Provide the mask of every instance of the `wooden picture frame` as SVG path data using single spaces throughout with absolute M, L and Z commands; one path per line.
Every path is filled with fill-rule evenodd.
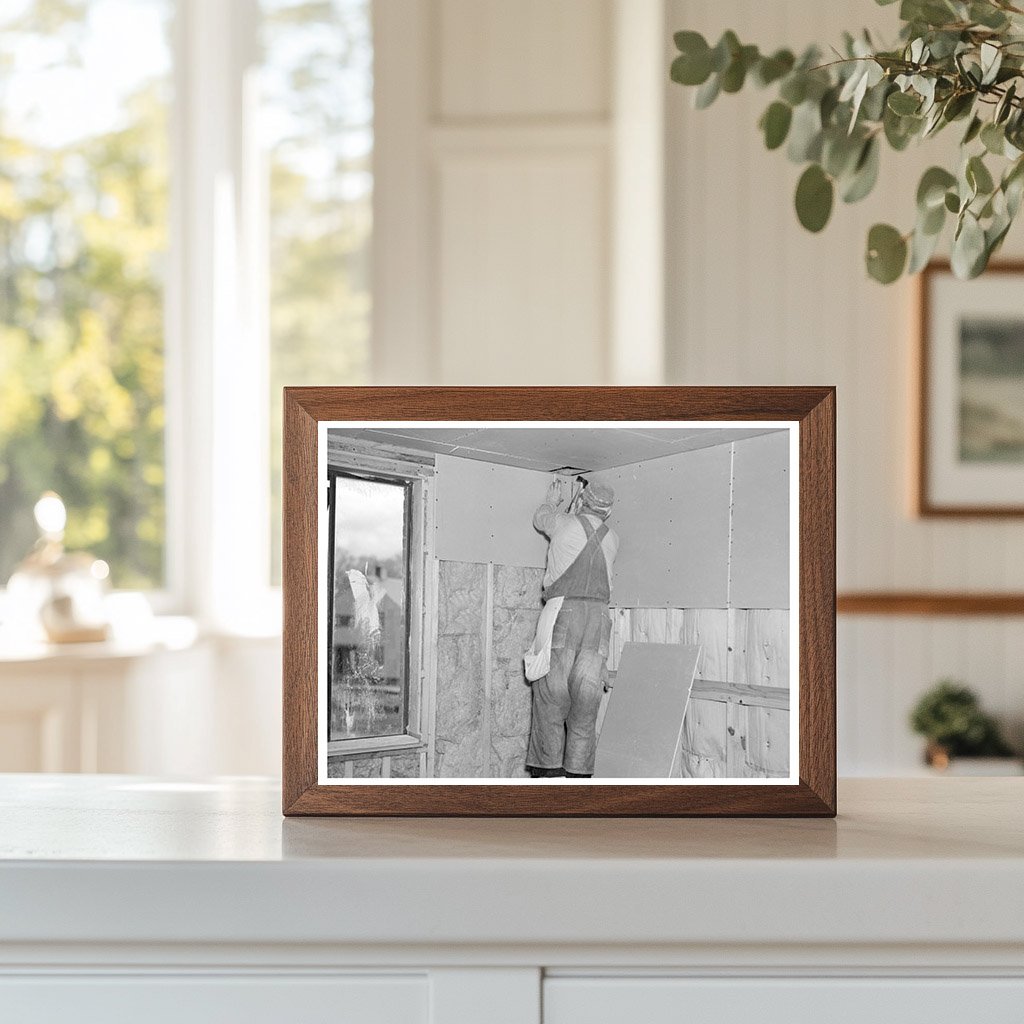
M 287 815 L 422 816 L 832 816 L 836 814 L 835 631 L 835 389 L 830 387 L 470 388 L 436 387 L 286 388 L 284 394 L 283 596 L 284 608 L 283 704 L 283 812 Z M 502 782 L 403 784 L 392 779 L 360 785 L 326 784 L 320 774 L 321 707 L 318 680 L 320 636 L 320 519 L 326 514 L 319 441 L 325 425 L 395 421 L 419 424 L 472 422 L 596 426 L 694 424 L 785 425 L 798 477 L 788 493 L 796 496 L 791 579 L 799 586 L 792 620 L 799 625 L 791 647 L 798 665 L 794 761 L 786 783 L 765 778 L 736 782 L 714 779 L 708 785 L 626 783 L 608 784 L 596 779 L 542 780 L 515 786 Z
M 956 280 L 947 261 L 934 261 L 921 272 L 917 285 L 916 389 L 917 393 L 913 510 L 921 518 L 999 518 L 1024 516 L 1024 461 L 1020 460 L 1021 441 L 1017 441 L 1015 461 L 1008 462 L 986 455 L 984 429 L 965 418 L 965 381 L 961 350 L 968 340 L 964 334 L 971 322 L 1011 318 L 1024 340 L 1024 313 L 1019 312 L 1019 291 L 1024 282 L 1024 262 L 1006 261 L 992 262 L 982 277 L 971 281 Z M 995 395 L 995 405 L 986 413 L 989 423 L 998 417 L 999 399 Z M 981 394 L 984 377 L 969 382 Z M 959 317 L 959 338 L 954 330 L 952 317 Z M 990 433 L 999 429 L 997 422 L 987 428 Z M 995 435 L 989 443 L 993 449 L 999 438 Z M 1017 379 L 1007 382 L 1011 387 L 1018 386 Z M 969 400 L 978 408 L 978 399 Z

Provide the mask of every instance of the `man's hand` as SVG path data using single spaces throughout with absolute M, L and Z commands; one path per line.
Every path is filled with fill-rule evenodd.
M 559 507 L 563 502 L 563 484 L 561 476 L 557 476 L 552 479 L 547 492 L 546 503 Z

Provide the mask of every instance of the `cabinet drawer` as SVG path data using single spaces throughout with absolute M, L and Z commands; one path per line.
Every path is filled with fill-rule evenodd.
M 63 1019 L 80 1024 L 119 1024 L 141 1020 L 149 1024 L 291 1024 L 296 1021 L 329 1021 L 333 1024 L 426 1024 L 428 1017 L 428 983 L 425 975 L 348 975 L 321 977 L 294 975 L 273 976 L 145 975 L 50 976 L 0 977 L 0 1020 L 29 1024 L 52 1024 Z
M 624 1024 L 637 1020 L 649 1024 L 691 1024 L 696 1020 L 756 1020 L 761 1024 L 790 1024 L 801 1019 L 821 1024 L 958 1024 L 973 1020 L 993 1024 L 1019 1024 L 1024 1018 L 1024 979 L 900 979 L 890 978 L 860 979 L 840 978 L 746 979 L 638 977 L 594 978 L 549 976 L 544 985 L 544 1024 Z

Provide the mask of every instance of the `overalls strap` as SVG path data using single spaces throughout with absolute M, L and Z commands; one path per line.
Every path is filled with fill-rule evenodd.
M 545 601 L 558 596 L 604 601 L 606 604 L 610 598 L 610 591 L 607 562 L 602 545 L 603 540 L 610 530 L 604 522 L 596 530 L 585 516 L 576 516 L 586 534 L 586 543 L 569 568 L 544 591 Z

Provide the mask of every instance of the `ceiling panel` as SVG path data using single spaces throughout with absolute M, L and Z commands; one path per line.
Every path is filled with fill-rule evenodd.
M 369 428 L 349 430 L 332 427 L 332 433 L 352 436 L 364 442 L 374 440 L 393 447 L 449 454 L 453 456 L 547 472 L 567 466 L 589 471 L 615 468 L 686 451 L 696 450 L 776 431 L 763 428 L 678 427 L 650 428 L 504 427 L 497 426 L 485 428 Z

